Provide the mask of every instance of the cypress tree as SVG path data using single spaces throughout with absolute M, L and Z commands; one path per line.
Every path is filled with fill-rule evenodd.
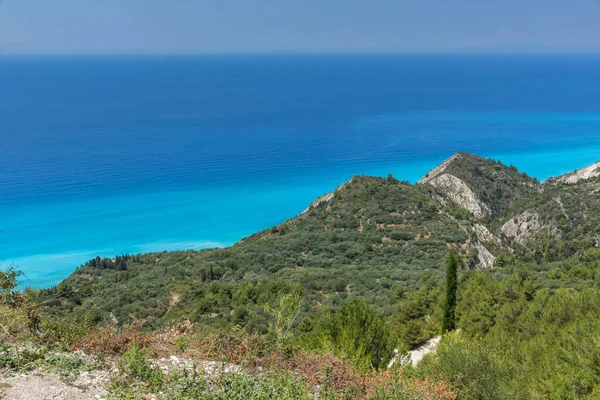
M 442 324 L 442 333 L 454 330 L 455 328 L 455 312 L 457 296 L 457 275 L 458 261 L 457 256 L 452 252 L 448 252 L 448 259 L 446 271 L 446 292 L 444 306 L 444 312 Z

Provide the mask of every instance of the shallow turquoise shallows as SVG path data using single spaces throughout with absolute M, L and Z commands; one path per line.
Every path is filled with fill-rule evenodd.
M 0 137 L 3 155 L 0 164 L 0 264 L 5 268 L 13 263 L 26 273 L 23 286 L 46 287 L 54 285 L 91 257 L 120 254 L 229 245 L 250 234 L 283 221 L 303 211 L 315 197 L 332 190 L 355 174 L 388 175 L 413 182 L 455 151 L 468 151 L 501 160 L 541 179 L 600 161 L 600 55 L 494 56 L 288 55 L 284 56 L 104 57 L 0 57 Z

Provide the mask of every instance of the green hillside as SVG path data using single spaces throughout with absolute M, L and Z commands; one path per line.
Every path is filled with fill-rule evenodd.
M 90 318 L 96 321 L 130 322 L 133 318 L 147 320 L 157 327 L 186 319 L 202 325 L 221 326 L 240 323 L 260 332 L 267 329 L 263 304 L 275 299 L 281 291 L 300 290 L 304 299 L 302 315 L 307 317 L 339 307 L 354 299 L 360 299 L 376 308 L 382 315 L 392 316 L 398 300 L 396 293 L 415 291 L 427 281 L 438 282 L 443 273 L 445 256 L 449 248 L 461 256 L 462 270 L 487 267 L 499 256 L 498 266 L 514 259 L 515 250 L 519 255 L 519 262 L 553 262 L 567 258 L 594 245 L 600 226 L 597 220 L 600 195 L 596 190 L 596 179 L 567 184 L 552 182 L 543 185 L 512 167 L 465 153 L 458 153 L 415 185 L 392 178 L 357 176 L 312 204 L 304 213 L 270 229 L 255 234 L 228 248 L 144 254 L 92 260 L 79 268 L 56 288 L 41 291 L 40 298 L 48 311 L 75 319 Z M 435 185 L 431 178 L 452 174 L 471 189 L 476 200 L 492 212 L 482 221 L 447 194 L 448 188 Z M 488 253 L 488 264 L 479 258 Z
M 447 214 L 443 206 L 432 200 L 430 187 L 409 184 L 392 179 L 358 176 L 334 192 L 333 198 L 309 209 L 303 214 L 268 230 L 256 234 L 229 248 L 197 251 L 154 253 L 108 260 L 92 260 L 82 267 L 55 289 L 43 291 L 43 296 L 61 295 L 48 305 L 71 316 L 82 317 L 88 311 L 103 319 L 115 318 L 121 323 L 129 322 L 132 317 L 152 320 L 159 324 L 168 324 L 183 318 L 210 325 L 231 322 L 232 314 L 250 314 L 247 318 L 257 324 L 256 330 L 267 329 L 262 310 L 265 302 L 271 300 L 283 289 L 299 286 L 305 299 L 305 314 L 318 309 L 336 308 L 353 298 L 360 298 L 390 315 L 393 302 L 389 294 L 399 288 L 416 289 L 424 276 L 441 276 L 448 242 L 457 248 L 465 245 L 469 237 L 453 217 Z
M 353 365 L 363 382 L 370 367 L 383 371 L 397 348 L 399 356 L 440 334 L 444 334 L 435 357 L 427 355 L 417 367 L 398 367 L 409 382 L 436 382 L 452 390 L 445 398 L 492 399 L 591 398 L 600 391 L 600 327 L 597 316 L 600 309 L 600 180 L 592 167 L 581 173 L 541 183 L 503 163 L 460 152 L 430 172 L 417 185 L 388 178 L 356 176 L 331 193 L 316 200 L 301 215 L 246 238 L 229 248 L 142 254 L 91 260 L 55 288 L 27 292 L 32 304 L 23 320 L 48 321 L 43 325 L 29 323 L 31 336 L 64 337 L 64 326 L 76 343 L 105 343 L 89 335 L 128 335 L 132 326 L 142 330 L 132 334 L 138 339 L 156 333 L 163 344 L 165 333 L 186 325 L 186 342 L 171 341 L 168 346 L 219 346 L 228 361 L 242 362 L 232 354 L 250 354 L 251 365 L 256 366 L 256 357 L 276 357 L 288 371 L 307 354 L 336 357 Z M 448 253 L 458 254 L 459 270 L 455 311 L 457 332 L 441 332 L 445 298 L 444 277 Z M 355 395 L 330 398 L 434 398 L 431 394 L 415 397 L 373 397 L 364 386 Z

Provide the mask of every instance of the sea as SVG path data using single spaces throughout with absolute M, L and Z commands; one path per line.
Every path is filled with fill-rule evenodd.
M 24 272 L 20 287 L 44 288 L 58 284 L 84 262 L 97 256 L 228 246 L 253 233 L 289 219 L 303 211 L 317 197 L 332 190 L 355 175 L 393 176 L 413 182 L 455 152 L 466 151 L 500 160 L 542 180 L 600 161 L 600 55 L 286 55 L 108 56 L 0 56 L 0 267 L 14 266 Z

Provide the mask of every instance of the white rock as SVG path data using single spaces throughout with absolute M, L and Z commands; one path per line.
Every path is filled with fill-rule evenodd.
M 472 247 L 478 250 L 477 261 L 477 266 L 480 268 L 493 268 L 496 258 L 488 251 L 486 247 L 479 242 L 477 242 L 472 245 Z
M 442 190 L 449 199 L 458 205 L 467 209 L 474 215 L 479 218 L 490 214 L 490 210 L 485 204 L 481 202 L 476 194 L 468 187 L 466 183 L 456 176 L 449 174 L 442 174 L 428 181 L 428 183 Z
M 443 173 L 450 164 L 455 160 L 461 158 L 461 155 L 458 153 L 452 156 L 430 171 L 428 173 L 425 177 L 421 178 L 418 182 L 420 184 L 424 184 L 428 183 L 439 175 Z

